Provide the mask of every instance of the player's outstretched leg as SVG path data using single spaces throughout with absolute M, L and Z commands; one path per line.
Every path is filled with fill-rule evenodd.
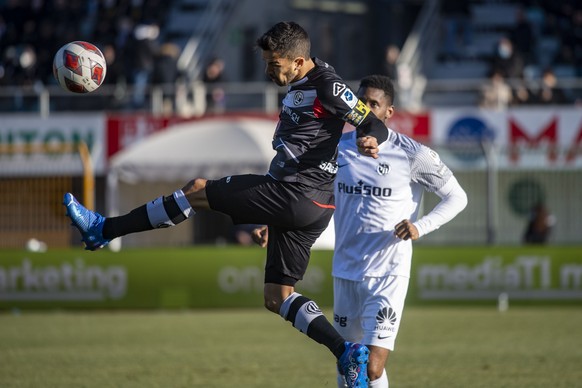
M 182 222 L 196 214 L 182 190 L 178 190 L 171 195 L 159 197 L 135 209 L 124 215 L 116 217 L 104 217 L 97 213 L 84 208 L 70 193 L 65 194 L 63 202 L 67 210 L 66 214 L 72 219 L 72 224 L 80 231 L 87 250 L 96 250 L 108 244 L 113 239 L 132 233 L 136 233 L 154 229 L 170 227 Z
M 338 369 L 345 377 L 348 387 L 357 387 L 359 388 L 368 387 L 369 380 L 367 376 L 369 349 L 364 345 L 350 342 L 346 342 L 344 352 L 338 361 Z
M 93 251 L 103 247 L 108 244 L 110 240 L 104 238 L 102 234 L 105 218 L 98 213 L 89 210 L 79 203 L 71 193 L 66 193 L 64 196 L 63 203 L 66 208 L 66 214 L 72 221 L 72 225 L 76 227 L 80 232 L 82 236 L 82 240 L 85 244 L 85 249 Z

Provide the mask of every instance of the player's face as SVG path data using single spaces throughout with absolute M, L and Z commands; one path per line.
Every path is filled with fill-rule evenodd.
M 358 98 L 367 105 L 374 114 L 381 120 L 385 121 L 391 117 L 394 112 L 394 108 L 388 96 L 387 97 L 383 90 L 375 88 L 368 87 L 366 88 L 360 88 L 357 93 Z
M 297 80 L 299 73 L 299 68 L 297 64 L 298 59 L 293 60 L 282 56 L 279 53 L 271 51 L 263 51 L 262 56 L 266 65 L 265 70 L 266 75 L 275 83 L 280 86 L 286 86 Z

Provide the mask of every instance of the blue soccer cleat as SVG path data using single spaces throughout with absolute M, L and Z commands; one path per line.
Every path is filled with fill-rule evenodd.
M 98 213 L 89 210 L 79 203 L 71 193 L 66 193 L 64 196 L 63 203 L 67 210 L 66 214 L 72 221 L 72 226 L 75 226 L 80 232 L 82 236 L 82 240 L 85 244 L 85 249 L 87 250 L 94 251 L 103 247 L 108 244 L 110 240 L 103 238 L 102 233 L 105 218 Z
M 344 375 L 349 388 L 355 387 L 362 388 L 368 387 L 369 380 L 367 374 L 367 370 L 369 350 L 365 345 L 349 342 L 345 342 L 346 349 L 338 361 L 338 368 L 340 373 Z

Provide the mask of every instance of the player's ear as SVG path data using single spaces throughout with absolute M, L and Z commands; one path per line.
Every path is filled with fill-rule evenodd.
M 393 115 L 395 111 L 394 107 L 395 106 L 391 105 L 387 108 L 386 113 L 386 115 L 385 120 L 390 119 Z
M 294 69 L 295 71 L 299 69 L 303 66 L 305 62 L 305 58 L 301 57 L 298 57 L 294 59 Z

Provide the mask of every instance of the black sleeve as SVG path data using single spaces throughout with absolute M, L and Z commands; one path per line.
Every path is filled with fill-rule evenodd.
M 379 144 L 385 141 L 388 136 L 388 130 L 382 121 L 378 119 L 362 101 L 358 99 L 348 86 L 340 79 L 340 78 L 334 79 L 328 79 L 321 83 L 317 91 L 318 97 L 322 105 L 327 111 L 346 122 L 358 128 L 358 137 L 363 136 L 372 136 L 376 138 Z
M 387 140 L 388 136 L 388 130 L 385 124 L 379 119 L 378 119 L 371 110 L 357 127 L 357 137 L 370 136 L 375 137 L 380 144 Z

